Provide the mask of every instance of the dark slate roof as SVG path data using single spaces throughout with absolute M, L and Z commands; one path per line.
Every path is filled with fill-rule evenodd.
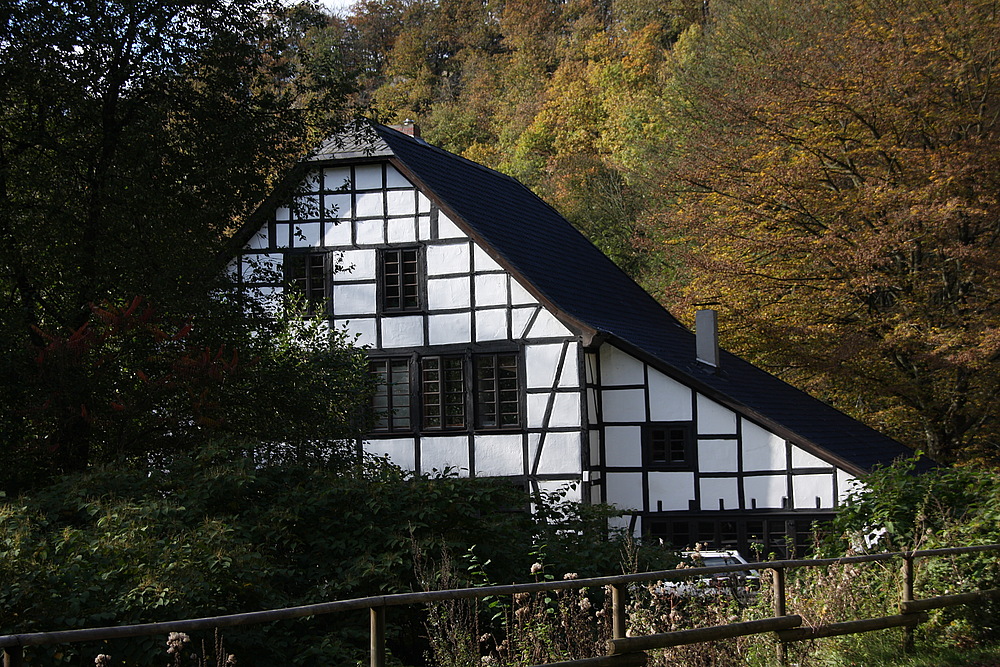
M 380 142 L 368 155 L 392 156 L 399 167 L 454 220 L 490 250 L 501 263 L 524 279 L 539 297 L 558 314 L 587 329 L 595 341 L 608 340 L 654 365 L 665 373 L 697 389 L 821 457 L 838 462 L 857 473 L 868 471 L 873 465 L 912 455 L 912 450 L 733 355 L 722 351 L 718 372 L 695 360 L 695 336 L 553 209 L 515 179 L 384 126 L 374 126 Z M 312 160 L 343 159 L 349 156 L 338 150 L 320 150 Z

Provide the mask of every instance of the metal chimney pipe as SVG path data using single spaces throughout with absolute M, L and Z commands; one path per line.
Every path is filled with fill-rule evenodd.
M 696 338 L 696 353 L 697 361 L 718 369 L 719 363 L 718 329 L 717 312 L 711 309 L 703 309 L 696 312 L 695 328 Z

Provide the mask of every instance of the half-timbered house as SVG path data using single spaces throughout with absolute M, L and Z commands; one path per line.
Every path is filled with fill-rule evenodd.
M 290 290 L 334 326 L 349 329 L 368 350 L 371 371 L 380 379 L 378 426 L 359 447 L 420 473 L 451 468 L 473 476 L 502 476 L 535 491 L 572 485 L 571 497 L 625 507 L 631 528 L 679 546 L 700 542 L 746 550 L 753 542 L 781 552 L 787 543 L 803 544 L 812 521 L 830 516 L 853 479 L 908 452 L 903 446 L 716 346 L 714 314 L 702 312 L 694 335 L 560 216 L 516 180 L 385 126 L 373 126 L 371 140 L 331 141 L 297 167 L 293 189 L 278 193 L 241 232 L 237 268 L 247 287 L 267 292 Z M 261 282 L 252 266 L 274 266 L 277 277 Z

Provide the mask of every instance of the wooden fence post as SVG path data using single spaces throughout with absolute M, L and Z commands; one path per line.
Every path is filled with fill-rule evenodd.
M 903 553 L 903 578 L 902 601 L 901 609 L 905 607 L 905 603 L 914 601 L 914 569 L 913 564 L 914 558 L 911 552 Z M 904 652 L 909 653 L 914 650 L 914 626 L 910 625 L 905 628 L 904 633 Z
M 613 639 L 620 639 L 626 636 L 627 611 L 626 608 L 626 590 L 622 584 L 611 584 L 612 592 Z
M 772 582 L 773 602 L 773 613 L 774 617 L 781 617 L 786 615 L 785 582 L 785 573 L 784 569 L 779 567 L 772 570 L 774 574 Z M 783 667 L 787 664 L 787 653 L 785 644 L 779 641 L 776 647 L 776 656 L 779 664 Z
M 3 667 L 23 667 L 23 650 L 21 646 L 5 647 L 3 653 Z
M 385 607 L 373 607 L 370 611 L 370 663 L 371 667 L 385 667 Z

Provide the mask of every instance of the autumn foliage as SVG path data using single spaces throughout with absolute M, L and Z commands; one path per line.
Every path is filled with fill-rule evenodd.
M 672 173 L 680 184 L 674 220 L 688 235 L 693 280 L 685 288 L 692 301 L 717 303 L 729 325 L 729 343 L 799 383 L 947 463 L 974 454 L 996 455 L 997 362 L 1000 357 L 998 182 L 1000 171 L 997 119 L 1000 103 L 992 70 L 1000 40 L 1000 18 L 991 2 L 881 2 L 859 3 L 746 3 L 726 8 L 696 52 L 697 63 L 680 73 L 685 104 L 678 116 L 687 133 Z
M 482 2 L 471 0 L 366 1 L 349 20 L 364 35 L 379 10 L 382 48 L 365 82 L 379 111 L 390 120 L 417 119 L 428 140 L 517 177 L 561 211 L 599 247 L 682 318 L 706 303 L 722 311 L 723 345 L 941 461 L 998 460 L 997 360 L 1000 355 L 997 306 L 998 160 L 996 66 L 1000 18 L 987 0 L 731 1 L 572 0 L 564 3 Z

